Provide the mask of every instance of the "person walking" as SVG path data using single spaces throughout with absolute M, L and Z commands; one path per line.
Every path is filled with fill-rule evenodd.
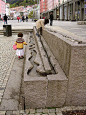
M 24 23 L 25 18 L 24 20 L 24 16 L 22 16 L 22 20 Z
M 4 25 L 6 23 L 7 25 L 7 18 L 8 18 L 5 13 L 4 18 Z
M 40 19 L 36 21 L 36 25 L 37 33 L 36 34 L 37 36 L 42 35 L 42 29 L 44 29 L 44 25 L 48 24 L 49 23 L 49 19 Z
M 19 24 L 20 17 L 18 15 L 17 19 Z
M 53 20 L 53 14 L 51 12 L 50 17 L 50 26 L 52 26 Z
M 20 31 L 20 33 L 18 33 L 18 38 L 15 43 L 17 46 L 16 54 L 18 57 L 18 59 L 20 59 L 24 58 L 24 53 L 23 44 L 26 45 L 27 45 L 27 44 L 22 37 L 23 37 L 23 35 Z
M 26 22 L 28 22 L 28 16 L 26 16 Z

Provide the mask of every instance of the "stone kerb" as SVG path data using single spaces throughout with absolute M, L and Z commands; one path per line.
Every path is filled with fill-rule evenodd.
M 86 21 L 77 21 L 77 24 L 80 25 L 86 25 Z
M 43 36 L 45 40 L 50 48 L 53 54 L 58 61 L 62 69 L 67 76 L 68 80 L 67 93 L 66 102 L 64 103 L 68 106 L 72 105 L 70 106 L 86 105 L 86 97 L 85 99 L 86 91 L 86 84 L 85 86 L 86 81 L 85 76 L 86 78 L 86 45 L 84 40 L 82 39 L 81 38 L 81 42 L 75 41 L 72 41 L 72 39 L 67 39 L 67 38 L 63 36 L 58 34 L 58 31 L 57 33 L 51 32 L 47 30 L 44 30 L 43 32 Z M 73 38 L 76 39 L 78 38 Z M 78 40 L 80 41 L 80 39 Z

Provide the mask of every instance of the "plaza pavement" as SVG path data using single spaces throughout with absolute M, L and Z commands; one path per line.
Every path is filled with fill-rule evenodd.
M 21 110 L 17 110 L 18 108 L 16 103 L 17 103 L 13 98 L 13 96 L 11 100 L 9 99 L 10 91 L 10 90 L 12 87 L 17 89 L 17 88 L 19 89 L 20 86 L 17 87 L 19 81 L 19 84 L 21 81 L 21 77 L 19 77 L 21 74 L 23 70 L 23 65 L 24 59 L 20 61 L 21 60 L 18 60 L 15 54 L 15 51 L 12 47 L 15 42 L 17 35 L 13 35 L 9 37 L 8 37 L 1 35 L 0 36 L 0 104 L 1 102 L 0 111 L 0 115 L 8 115 L 13 114 L 18 115 L 20 114 L 27 115 L 27 113 L 28 113 L 32 115 L 41 115 L 39 114 L 53 115 L 57 114 L 58 115 L 62 115 L 62 110 L 76 110 L 86 109 L 86 106 L 82 107 L 79 106 L 77 107 L 72 106 L 72 107 L 57 108 L 53 109 L 34 109 L 22 110 L 22 108 L 19 109 Z M 58 31 L 68 35 L 74 35 L 78 36 L 83 39 L 86 40 L 86 26 L 84 25 L 77 25 L 77 22 L 73 22 L 59 21 L 54 21 L 53 24 L 53 26 L 49 26 L 49 24 L 45 26 L 45 27 L 54 31 Z M 32 22 L 30 19 L 28 22 L 24 22 L 18 23 L 16 19 L 15 21 L 8 21 L 12 26 L 12 28 L 19 29 L 33 28 L 34 25 L 35 27 L 35 22 Z M 0 27 L 1 31 L 3 28 L 3 22 L 1 23 L 0 21 L 1 26 Z M 16 73 L 17 69 L 20 70 L 20 74 L 19 72 L 17 77 L 16 74 Z M 12 84 L 13 82 L 16 83 L 16 87 L 15 84 Z M 20 90 L 16 91 L 18 92 Z M 8 98 L 9 102 L 7 100 Z M 11 108 L 13 108 L 12 109 L 8 109 Z M 11 73 L 12 72 L 14 73 Z M 17 98 L 18 100 L 18 97 Z M 14 108 L 14 111 L 13 109 Z

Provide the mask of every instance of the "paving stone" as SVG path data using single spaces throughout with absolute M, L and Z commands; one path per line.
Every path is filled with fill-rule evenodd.
M 7 111 L 6 114 L 7 115 L 13 114 L 13 111 Z
M 78 109 L 81 110 L 86 109 L 86 105 L 85 107 L 79 106 L 78 105 Z
M 47 114 L 41 114 L 44 115 L 49 115 Z
M 43 109 L 43 113 L 49 113 L 49 110 L 47 109 Z
M 57 113 L 57 115 L 62 115 L 62 111 L 61 113 Z
M 24 113 L 24 110 L 20 110 L 20 113 Z
M 72 110 L 72 107 L 70 105 L 68 108 L 67 106 L 67 111 Z
M 44 111 L 41 109 L 37 109 L 36 112 L 38 113 L 42 113 Z
M 63 107 L 62 109 L 61 107 L 61 111 L 67 111 L 67 107 Z
M 55 115 L 55 113 L 48 113 L 48 115 Z
M 43 113 L 35 113 L 35 115 L 41 115 Z
M 19 114 L 19 111 L 13 111 L 13 114 Z
M 55 113 L 55 109 L 49 109 L 49 113 Z
M 86 106 L 83 107 L 85 111 L 86 107 Z
M 0 111 L 0 115 L 5 115 L 6 111 Z
M 62 109 L 61 111 L 61 108 L 56 108 L 56 113 L 61 113 Z
M 31 111 L 28 109 L 25 110 L 27 114 L 28 113 Z
M 30 114 L 33 113 L 35 113 L 35 109 L 30 109 Z
M 70 107 L 73 109 L 71 110 L 78 110 L 79 109 L 77 105 L 77 107 L 75 106 Z
M 30 115 L 35 115 L 35 113 L 33 114 L 27 114 Z

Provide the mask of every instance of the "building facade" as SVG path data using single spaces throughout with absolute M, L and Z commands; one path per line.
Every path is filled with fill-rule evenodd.
M 0 15 L 2 19 L 5 13 L 5 0 L 0 0 Z
M 8 3 L 6 3 L 6 14 L 9 18 L 10 16 L 10 4 Z
M 54 5 L 54 0 L 47 0 L 47 9 L 48 11 L 53 9 Z
M 59 0 L 61 1 L 57 0 L 55 5 L 54 5 L 52 9 L 49 10 L 49 8 L 47 12 L 42 12 L 42 16 L 43 15 L 49 16 L 50 12 L 53 12 L 54 19 L 57 20 L 55 19 L 62 20 L 73 20 L 71 21 L 76 20 L 76 21 L 81 20 L 86 20 L 86 0 Z M 49 2 L 49 0 L 48 2 L 49 4 L 47 5 L 52 4 L 50 3 Z
M 40 0 L 40 13 L 48 11 L 47 10 L 47 0 Z

